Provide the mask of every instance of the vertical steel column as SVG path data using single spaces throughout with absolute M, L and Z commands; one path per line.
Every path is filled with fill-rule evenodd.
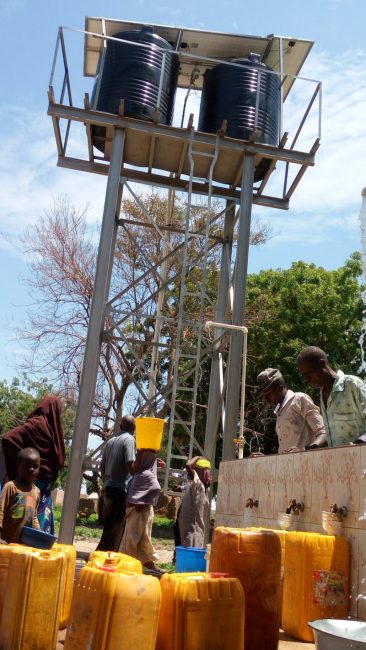
M 170 235 L 169 231 L 163 231 L 163 244 L 161 256 L 164 261 L 162 263 L 160 277 L 161 277 L 156 310 L 153 344 L 151 355 L 150 374 L 149 387 L 148 392 L 149 408 L 146 414 L 151 413 L 153 416 L 156 408 L 153 400 L 156 393 L 156 384 L 158 368 L 159 353 L 159 349 L 158 345 L 161 337 L 162 319 L 166 289 L 166 285 L 168 274 L 168 261 L 167 256 L 170 249 Z M 168 195 L 166 217 L 165 222 L 167 226 L 171 223 L 174 206 L 175 192 L 169 189 Z
M 232 202 L 227 202 L 227 207 L 225 216 L 223 240 L 220 268 L 220 272 L 217 302 L 216 316 L 215 322 L 225 322 L 227 314 L 231 276 L 230 272 L 232 251 L 233 234 L 236 204 Z M 215 464 L 215 457 L 217 433 L 220 417 L 221 404 L 220 397 L 221 393 L 220 382 L 220 371 L 219 344 L 213 350 L 211 369 L 205 436 L 204 451 L 205 455 L 211 462 L 213 468 Z M 214 340 L 218 338 L 222 333 L 222 329 L 214 328 Z
M 246 294 L 246 288 L 250 235 L 252 203 L 252 191 L 254 178 L 255 158 L 253 154 L 245 154 L 241 189 L 239 226 L 237 246 L 232 325 L 243 325 Z M 239 401 L 240 390 L 243 337 L 240 332 L 234 332 L 231 337 L 227 373 L 227 381 L 224 435 L 222 460 L 235 459 L 235 450 L 233 439 L 236 435 L 238 427 Z
M 121 199 L 120 176 L 123 154 L 125 135 L 124 130 L 116 129 L 114 133 L 103 215 L 94 286 L 79 393 L 72 446 L 59 535 L 59 542 L 70 544 L 73 540 L 75 522 L 79 500 L 84 456 L 86 452 L 100 356 L 101 338 L 105 315 L 105 306 L 108 296 L 114 252 L 114 247 Z

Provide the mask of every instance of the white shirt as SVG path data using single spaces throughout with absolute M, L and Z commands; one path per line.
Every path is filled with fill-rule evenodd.
M 278 453 L 282 453 L 287 449 L 293 447 L 303 450 L 314 441 L 316 437 L 325 433 L 324 423 L 319 408 L 315 405 L 310 396 L 304 393 L 288 390 L 282 403 L 277 405 L 274 411 L 276 416 L 276 431 L 279 442 L 279 446 Z

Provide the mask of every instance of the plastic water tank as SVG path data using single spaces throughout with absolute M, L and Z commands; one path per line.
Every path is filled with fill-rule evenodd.
M 206 71 L 204 79 L 201 101 L 198 130 L 215 134 L 221 127 L 223 120 L 227 119 L 228 125 L 226 135 L 233 138 L 248 140 L 254 128 L 257 133 L 256 142 L 277 146 L 279 139 L 280 100 L 280 79 L 278 75 L 271 73 L 271 69 L 260 61 L 260 56 L 256 54 L 251 54 L 247 59 L 238 58 L 230 61 L 238 65 L 232 66 L 222 63 Z M 266 164 L 262 169 L 257 167 L 255 180 L 259 180 L 264 176 Z M 258 107 L 257 123 L 256 122 L 256 110 L 258 100 Z
M 120 99 L 124 99 L 124 112 L 127 117 L 149 120 L 153 120 L 153 114 L 158 105 L 158 98 L 164 53 L 166 53 L 164 71 L 162 76 L 161 97 L 159 104 L 160 114 L 159 122 L 170 126 L 172 119 L 179 67 L 178 55 L 167 41 L 161 37 L 153 33 L 153 28 L 148 26 L 138 30 L 130 30 L 117 33 L 113 37 L 122 41 L 108 40 L 103 68 L 98 72 L 101 76 L 99 91 L 97 97 L 98 77 L 96 80 L 92 96 L 92 107 L 97 110 L 118 114 Z M 96 136 L 103 136 L 102 132 L 100 128 L 94 130 Z M 99 143 L 95 142 L 97 148 L 102 148 Z

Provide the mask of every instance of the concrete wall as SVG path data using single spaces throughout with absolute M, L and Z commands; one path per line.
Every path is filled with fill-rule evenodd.
M 249 459 L 222 462 L 220 466 L 215 526 L 221 525 L 238 527 L 259 526 L 278 528 L 277 519 L 279 512 L 284 512 L 291 497 L 304 503 L 304 511 L 295 520 L 297 530 L 323 533 L 321 522 L 321 514 L 323 510 L 329 510 L 330 504 L 335 503 L 339 506 L 347 506 L 348 514 L 343 524 L 342 535 L 350 542 L 351 554 L 351 605 L 350 614 L 366 620 L 366 522 L 358 518 L 363 514 L 366 497 L 366 446 L 358 445 L 281 455 L 267 456 Z M 248 497 L 259 501 L 258 508 L 245 508 Z

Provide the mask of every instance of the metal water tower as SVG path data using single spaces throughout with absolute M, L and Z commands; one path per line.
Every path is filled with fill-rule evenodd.
M 235 457 L 234 437 L 238 424 L 243 337 L 234 327 L 243 328 L 252 205 L 287 210 L 293 193 L 307 168 L 313 165 L 320 140 L 321 83 L 297 76 L 312 46 L 311 41 L 275 36 L 259 37 L 226 34 L 157 25 L 143 32 L 152 35 L 148 43 L 137 37 L 140 59 L 153 46 L 159 72 L 147 114 L 131 113 L 130 79 L 113 107 L 100 101 L 106 64 L 112 49 L 124 44 L 127 59 L 131 50 L 131 33 L 141 33 L 145 25 L 123 21 L 86 17 L 85 31 L 59 29 L 50 82 L 48 113 L 53 120 L 59 166 L 108 176 L 94 288 L 59 540 L 68 543 L 72 541 L 96 385 L 101 341 L 112 334 L 135 361 L 149 384 L 143 386 L 139 377 L 130 377 L 140 397 L 139 413 L 156 413 L 164 403 L 170 408 L 167 467 L 179 467 L 190 454 L 203 453 L 213 460 L 220 425 L 223 433 L 223 459 Z M 245 66 L 256 66 L 254 91 L 244 140 L 229 136 L 231 124 L 225 118 L 225 101 L 221 107 L 222 123 L 213 134 L 196 130 L 193 115 L 182 117 L 181 126 L 171 126 L 166 107 L 169 86 L 165 89 L 165 76 L 168 65 L 176 66 L 175 82 L 182 89 L 199 91 L 219 73 L 225 80 L 225 70 L 252 75 Z M 154 276 L 154 287 L 135 304 L 132 314 L 125 300 L 131 285 L 115 295 L 110 295 L 117 233 L 121 227 L 129 238 L 140 228 L 148 239 L 150 232 L 158 233 L 162 243 L 158 260 L 145 257 L 144 266 L 132 284 L 138 295 L 139 281 Z M 148 185 L 167 193 L 167 222 L 157 224 L 140 204 L 140 219 L 127 219 L 120 215 L 123 190 L 139 201 L 134 184 Z M 73 105 L 66 39 L 70 33 L 84 39 L 84 76 L 95 79 L 92 96 L 85 94 L 83 105 Z M 263 119 L 262 82 L 273 74 L 279 97 L 279 112 L 274 141 L 260 137 Z M 207 412 L 198 401 L 201 366 L 211 356 L 211 375 Z M 84 155 L 71 155 L 69 149 L 71 128 L 84 124 Z M 174 194 L 186 193 L 185 223 L 175 223 L 172 217 Z M 217 264 L 217 293 L 213 300 L 206 287 L 207 266 Z M 159 356 L 168 353 L 174 361 L 165 382 L 157 373 Z M 153 335 L 142 343 L 136 323 L 146 316 L 153 322 Z M 229 330 L 214 326 L 214 342 L 210 340 L 204 327 L 207 320 L 233 325 Z M 197 440 L 195 426 L 203 412 L 207 424 L 204 441 Z M 193 218 L 196 195 L 204 202 L 199 226 Z M 205 88 L 206 110 L 211 110 L 212 86 Z M 175 287 L 175 306 L 167 315 L 165 309 Z M 200 281 L 197 287 L 191 280 L 198 268 Z M 171 336 L 164 335 L 164 324 L 169 320 Z M 297 89 L 307 85 L 307 99 Z M 213 209 L 215 200 L 222 202 L 222 210 Z M 88 462 L 94 462 L 100 452 L 99 448 Z M 57 70 L 61 73 L 60 84 L 56 87 Z M 223 363 L 224 341 L 228 355 Z M 306 147 L 299 144 L 304 135 Z M 174 438 L 178 427 L 179 441 Z

